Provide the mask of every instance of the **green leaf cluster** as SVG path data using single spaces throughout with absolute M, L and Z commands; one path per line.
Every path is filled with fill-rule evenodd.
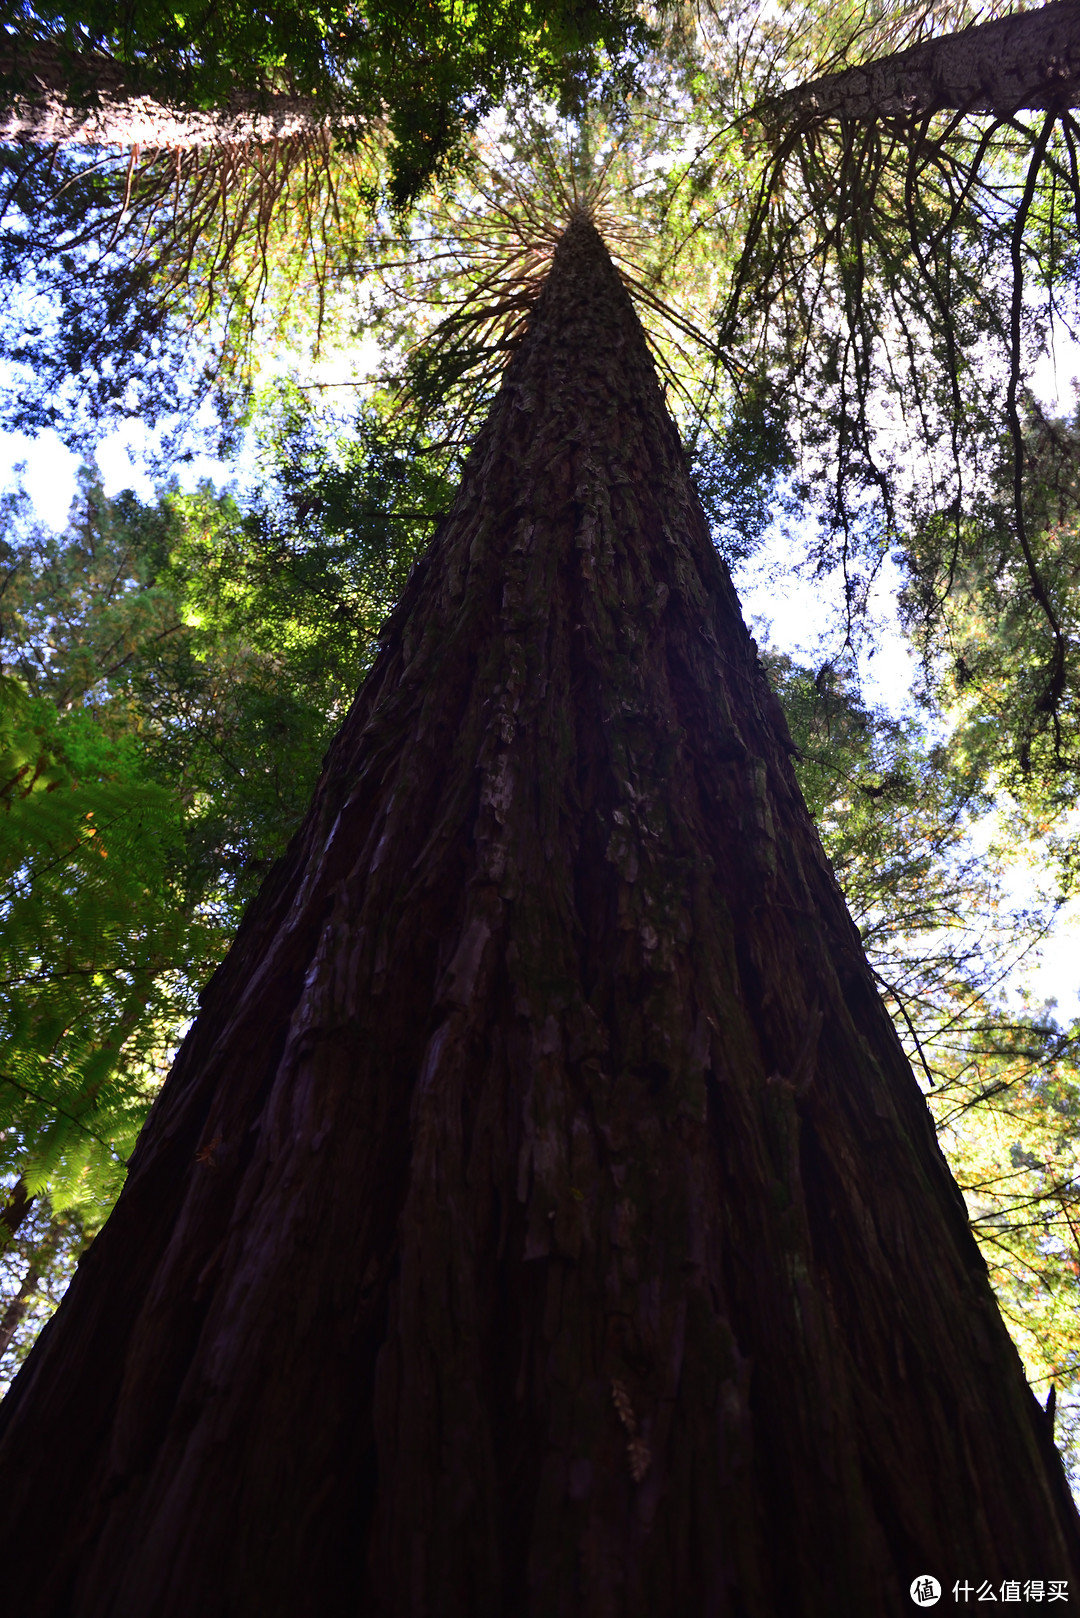
M 1033 1385 L 1044 1399 L 1052 1383 L 1058 1389 L 1058 1440 L 1075 1483 L 1080 1486 L 1080 1022 L 1063 1029 L 1046 1008 L 1005 994 L 1007 977 L 1040 945 L 1054 916 L 1054 899 L 1020 908 L 1006 898 L 1007 850 L 986 837 L 987 812 L 995 805 L 964 723 L 939 740 L 915 717 L 895 721 L 865 706 L 850 673 L 827 662 L 814 671 L 768 651 L 764 657 L 800 752 L 796 765 L 803 790 L 916 1074 L 922 1076 L 943 1148 L 960 1186 L 997 1295 Z
M 1068 825 L 1080 785 L 1080 417 L 1053 419 L 1030 399 L 1024 439 L 1024 497 L 1027 544 L 1040 589 L 1037 595 L 1030 572 L 1014 550 L 1007 464 L 964 521 L 953 522 L 938 511 L 915 528 L 911 550 L 912 568 L 903 603 L 909 630 L 923 653 L 926 686 L 951 716 L 967 765 L 1010 797 L 1018 823 L 1055 843 L 1064 887 L 1074 886 L 1077 873 L 1076 830 Z
M 62 714 L 47 697 L 32 698 L 8 675 L 0 685 L 0 917 L 0 1173 L 21 1177 L 34 1194 L 48 1187 L 57 1207 L 91 1205 L 115 1194 L 148 1099 L 155 1062 L 186 1005 L 177 1003 L 169 978 L 184 950 L 185 918 L 177 914 L 169 874 L 182 840 L 179 813 L 168 792 L 147 777 L 132 737 L 117 741 L 102 733 L 86 709 Z
M 0 1176 L 50 1198 L 53 1208 L 106 1209 L 119 1189 L 127 1156 L 203 980 L 227 947 L 242 910 L 300 822 L 331 736 L 370 663 L 382 623 L 447 493 L 443 474 L 367 418 L 339 445 L 320 434 L 301 395 L 283 398 L 266 428 L 282 471 L 242 508 L 230 495 L 172 490 L 150 507 L 127 495 L 109 501 L 88 478 L 64 535 L 49 534 L 9 504 L 7 536 L 0 542 L 0 654 L 3 658 L 0 807 Z
M 4 1393 L 43 1325 L 58 1304 L 99 1221 L 98 1211 L 69 1207 L 55 1210 L 47 1197 L 39 1197 L 21 1212 L 14 1231 L 9 1235 L 6 1219 L 0 1227 L 7 1240 L 0 1245 L 0 1396 Z
M 73 94 L 93 105 L 96 88 L 94 57 L 120 64 L 129 88 L 173 106 L 212 110 L 229 104 L 241 90 L 265 99 L 280 93 L 310 101 L 340 132 L 386 118 L 392 135 L 391 190 L 397 202 L 411 201 L 460 150 L 463 137 L 514 83 L 529 82 L 551 93 L 595 72 L 602 56 L 620 57 L 647 37 L 634 8 L 617 0 L 539 4 L 534 0 L 343 0 L 283 0 L 253 8 L 230 0 L 207 8 L 154 0 L 78 0 L 60 5 L 8 1 L 1 19 L 19 42 L 6 69 L 8 95 L 32 84 L 34 50 L 49 46 L 66 68 Z

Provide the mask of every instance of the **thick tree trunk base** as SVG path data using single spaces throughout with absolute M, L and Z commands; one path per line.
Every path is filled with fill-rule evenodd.
M 1079 1527 L 1044 1415 L 1026 1385 L 933 1130 L 795 785 L 785 730 L 707 532 L 631 306 L 591 224 L 571 224 L 453 510 L 392 620 L 380 660 L 334 745 L 306 825 L 248 917 L 146 1128 L 121 1202 L 1 1411 L 2 1551 L 7 1601 L 24 1618 L 840 1618 L 909 1614 L 911 1578 L 1080 1578 Z

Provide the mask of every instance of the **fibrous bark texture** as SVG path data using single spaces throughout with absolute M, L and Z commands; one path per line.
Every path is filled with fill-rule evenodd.
M 121 1201 L 2 1409 L 0 1563 L 19 1618 L 868 1618 L 909 1613 L 912 1577 L 1077 1578 L 1078 1524 L 1049 1432 L 999 1316 L 955 1186 L 795 784 L 786 732 L 707 530 L 633 310 L 594 228 L 580 216 L 570 225 L 450 514 L 389 624 L 382 654 L 332 749 L 306 825 L 246 921 L 146 1127 Z
M 756 109 L 768 123 L 782 124 L 838 117 L 859 119 L 929 114 L 946 109 L 993 113 L 1004 118 L 1021 109 L 1068 107 L 1080 104 L 1080 3 L 1076 0 L 1060 1 L 927 41 L 888 57 L 801 85 Z
M 99 53 L 76 58 L 39 44 L 10 61 L 0 54 L 0 142 L 26 141 L 33 144 L 69 144 L 178 149 L 227 144 L 266 143 L 329 128 L 328 109 L 300 96 L 236 91 L 225 107 L 212 111 L 166 105 L 131 88 L 122 65 Z M 339 128 L 356 126 L 356 117 L 340 115 L 335 122 Z

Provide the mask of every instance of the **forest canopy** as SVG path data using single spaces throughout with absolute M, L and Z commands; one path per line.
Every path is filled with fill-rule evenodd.
M 1079 1396 L 1080 1030 L 1008 992 L 1010 976 L 1076 890 L 1080 413 L 1054 414 L 1031 386 L 1036 364 L 1077 336 L 1079 8 L 1068 1 L 1032 13 L 958 6 L 539 6 L 228 4 L 195 13 L 155 4 L 3 7 L 0 268 L 11 424 L 56 428 L 89 455 L 107 424 L 131 415 L 161 431 L 158 498 L 109 497 L 89 469 L 63 534 L 47 531 L 21 498 L 7 501 L 0 547 L 0 845 L 4 927 L 0 1062 L 0 1164 L 7 1192 L 0 1347 L 16 1362 L 120 1189 L 126 1159 L 199 992 L 301 818 L 327 744 L 377 649 L 381 625 L 452 499 L 461 464 L 569 215 L 585 207 L 596 221 L 641 312 L 720 552 L 744 571 L 768 548 L 808 577 L 840 580 L 831 649 L 813 664 L 761 647 L 797 746 L 800 781 L 967 1200 L 1003 1306 L 1038 1391 L 1059 1390 L 1058 1439 L 1071 1446 Z M 919 679 L 904 716 L 877 710 L 859 686 L 859 653 L 873 643 L 875 589 L 891 568 Z M 180 487 L 168 463 L 207 400 L 244 475 L 235 489 Z M 1043 899 L 1009 902 L 1007 856 L 1020 845 L 1041 874 Z

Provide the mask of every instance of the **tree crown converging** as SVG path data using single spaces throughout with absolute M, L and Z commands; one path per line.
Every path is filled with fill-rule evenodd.
M 397 338 L 415 348 L 404 375 L 360 424 L 353 446 L 326 455 L 302 398 L 286 404 L 275 429 L 284 460 L 273 494 L 248 508 L 172 495 L 161 513 L 116 513 L 92 495 L 102 534 L 80 552 L 74 536 L 50 551 L 47 542 L 19 538 L 13 545 L 8 643 L 23 661 L 10 691 L 12 779 L 9 826 L 28 816 L 43 839 L 40 877 L 13 857 L 12 881 L 24 886 L 13 993 L 30 1040 L 17 1033 L 13 1051 L 38 1064 L 24 1081 L 13 1163 L 34 1161 L 37 1181 L 22 1175 L 4 1219 L 10 1228 L 32 1217 L 32 1196 L 47 1187 L 77 1208 L 80 1177 L 99 1173 L 87 1140 L 122 1158 L 122 1118 L 137 1119 L 187 986 L 219 948 L 306 796 L 325 736 L 326 715 L 374 659 L 371 726 L 353 759 L 363 781 L 326 860 L 310 854 L 318 815 L 325 832 L 344 788 L 339 737 L 302 847 L 277 869 L 212 991 L 176 1072 L 216 1108 L 214 1066 L 198 1056 L 259 961 L 279 961 L 271 1025 L 290 1028 L 284 1046 L 244 1046 L 249 1099 L 213 1124 L 175 1075 L 150 1126 L 123 1202 L 97 1244 L 98 1304 L 74 1301 L 65 1318 L 103 1306 L 115 1274 L 136 1260 L 129 1234 L 141 1218 L 197 1220 L 208 1266 L 196 1291 L 163 1258 L 162 1315 L 130 1328 L 158 1340 L 171 1309 L 195 1302 L 211 1338 L 232 1291 L 233 1258 L 211 1259 L 209 1242 L 227 1206 L 252 1206 L 276 1229 L 288 1198 L 275 1205 L 265 1188 L 293 1127 L 272 1112 L 309 1094 L 337 1095 L 360 1034 L 364 993 L 387 1011 L 366 1091 L 387 1101 L 371 1128 L 384 1149 L 380 1227 L 345 1233 L 367 1278 L 355 1312 L 323 1324 L 377 1355 L 374 1402 L 353 1412 L 376 1461 L 371 1543 L 383 1547 L 361 1573 L 387 1592 L 405 1589 L 407 1544 L 425 1543 L 428 1569 L 408 1576 L 451 1583 L 504 1563 L 508 1579 L 524 1577 L 522 1556 L 474 1515 L 458 1546 L 441 1540 L 444 1507 L 429 1504 L 437 1470 L 421 1459 L 437 1443 L 437 1422 L 399 1425 L 400 1411 L 476 1398 L 476 1433 L 491 1420 L 458 1325 L 488 1345 L 516 1343 L 531 1369 L 519 1395 L 534 1435 L 584 1421 L 599 1445 L 567 1460 L 583 1491 L 569 1499 L 592 1501 L 594 1471 L 647 1492 L 681 1451 L 679 1433 L 660 1419 L 666 1401 L 696 1398 L 678 1378 L 674 1395 L 654 1381 L 666 1324 L 644 1325 L 639 1291 L 657 1263 L 647 1232 L 669 1231 L 671 1252 L 679 1252 L 679 1199 L 638 1180 L 649 1160 L 665 1186 L 684 1171 L 667 1155 L 681 1118 L 710 1125 L 714 1142 L 699 1161 L 705 1179 L 683 1210 L 717 1228 L 717 1163 L 722 1119 L 748 1147 L 747 1207 L 770 1185 L 766 1275 L 784 1272 L 791 1251 L 823 1293 L 818 1327 L 834 1343 L 866 1349 L 865 1323 L 843 1289 L 857 1264 L 822 1224 L 823 1209 L 861 1194 L 844 1129 L 852 1127 L 852 1098 L 877 1096 L 873 1117 L 862 1118 L 854 1138 L 914 1153 L 916 1190 L 906 1218 L 940 1220 L 983 1320 L 985 1289 L 956 1223 L 956 1204 L 941 1189 L 923 1117 L 891 1115 L 866 1062 L 853 1091 L 836 1088 L 836 1066 L 850 1020 L 892 1074 L 886 1024 L 860 998 L 870 979 L 855 965 L 812 983 L 789 971 L 787 998 L 780 992 L 781 912 L 806 910 L 805 883 L 817 894 L 808 914 L 835 915 L 793 828 L 799 819 L 786 753 L 815 799 L 884 989 L 925 1079 L 938 1090 L 942 1137 L 951 1141 L 1029 1351 L 1032 1323 L 1059 1376 L 1069 1354 L 1059 1326 L 1037 1300 L 1060 1295 L 1072 1227 L 1067 1115 L 1072 1044 L 1038 1017 L 1006 1018 L 993 1003 L 993 924 L 980 940 L 970 925 L 974 889 L 989 918 L 997 899 L 991 873 L 947 863 L 973 813 L 1009 792 L 1018 823 L 1055 817 L 1070 802 L 1072 715 L 1070 429 L 1025 403 L 1021 375 L 1026 343 L 1039 339 L 1028 317 L 1032 266 L 1045 275 L 1052 314 L 1060 315 L 1071 260 L 1067 199 L 1071 131 L 1067 74 L 1057 73 L 1057 94 L 1039 99 L 1037 72 L 1010 108 L 995 105 L 976 129 L 969 95 L 950 124 L 940 97 L 865 116 L 843 100 L 859 82 L 837 73 L 805 95 L 773 93 L 787 42 L 752 53 L 741 43 L 744 83 L 734 74 L 720 92 L 704 77 L 689 34 L 670 26 L 663 47 L 679 76 L 668 122 L 643 135 L 609 98 L 606 122 L 586 118 L 568 167 L 543 118 L 502 137 L 502 154 L 541 170 L 541 198 L 506 171 L 477 162 L 413 214 L 411 246 L 375 238 L 379 189 L 386 173 L 382 129 L 365 125 L 363 140 L 337 109 L 273 152 L 245 211 L 231 175 L 260 173 L 258 120 L 280 87 L 261 81 L 256 103 L 234 77 L 221 110 L 235 122 L 204 150 L 198 140 L 140 168 L 134 157 L 96 170 L 80 162 L 50 191 L 32 124 L 46 78 L 14 104 L 24 120 L 10 198 L 21 211 L 8 238 L 11 252 L 46 267 L 59 236 L 57 207 L 75 210 L 85 180 L 103 199 L 58 280 L 69 335 L 81 330 L 103 357 L 114 337 L 86 322 L 83 286 L 143 289 L 124 305 L 145 337 L 148 318 L 169 343 L 221 312 L 220 292 L 246 261 L 268 287 L 279 265 L 299 288 L 287 243 L 289 196 L 310 222 L 320 195 L 333 200 L 325 236 L 305 238 L 318 260 L 319 242 L 336 239 L 341 268 L 356 268 L 344 221 L 371 220 L 364 253 L 396 309 Z M 942 689 L 942 652 L 951 653 L 960 719 L 947 746 L 929 742 L 914 726 L 881 727 L 830 665 L 804 672 L 772 659 L 773 682 L 799 720 L 792 743 L 736 617 L 712 633 L 718 662 L 707 678 L 678 614 L 708 598 L 731 600 L 724 580 L 689 542 L 705 594 L 660 563 L 657 536 L 670 542 L 675 511 L 694 508 L 669 429 L 655 413 L 655 385 L 636 358 L 624 386 L 605 369 L 603 335 L 623 354 L 645 353 L 592 247 L 582 202 L 602 218 L 657 350 L 695 455 L 699 487 L 728 513 L 720 538 L 733 557 L 753 543 L 750 525 L 783 479 L 789 501 L 813 498 L 824 516 L 820 556 L 843 565 L 853 639 L 864 592 L 889 547 L 902 546 L 907 560 L 909 625 L 921 640 L 928 699 Z M 786 1307 L 774 1296 L 767 1306 L 720 1242 L 708 1272 L 736 1401 L 764 1457 L 741 1465 L 760 1501 L 773 1500 L 769 1466 L 787 1441 L 797 1449 L 815 1386 L 815 1350 L 797 1377 L 790 1439 L 782 1440 L 767 1410 L 769 1372 L 736 1373 L 749 1341 L 764 1368 L 781 1341 L 760 1322 Z M 145 873 L 133 841 L 124 866 L 145 899 L 126 938 L 120 917 L 126 899 L 116 884 L 103 886 L 100 926 L 58 968 L 44 945 L 82 861 L 101 878 L 111 853 L 85 797 L 94 794 L 151 828 Z M 860 1522 L 842 1593 L 820 1584 L 799 1600 L 872 1600 L 912 1525 L 891 1484 L 861 1484 L 823 1506 L 823 1533 L 854 1514 Z M 496 445 L 516 444 L 507 399 L 539 436 L 514 452 L 519 476 L 546 445 L 548 478 L 534 496 L 545 539 L 512 550 L 497 589 L 483 582 L 508 536 Z M 1014 1414 L 1003 1425 L 1009 1469 L 1048 1480 L 1045 1418 L 1025 1414 L 1015 1364 L 991 1327 L 989 1377 Z M 157 1477 L 169 1476 L 173 1372 L 136 1371 L 124 1390 L 106 1376 L 117 1421 L 154 1408 L 163 1433 Z M 528 1515 L 529 1483 L 511 1534 L 577 1536 L 584 1563 L 620 1515 L 616 1497 L 582 1506 L 578 1526 Z M 541 1262 L 548 1278 L 545 1322 L 567 1353 L 592 1367 L 594 1391 L 563 1407 L 568 1385 L 538 1337 L 526 1267 Z M 543 1497 L 538 1449 L 465 1449 L 466 1496 L 480 1477 L 532 1477 Z M 762 1612 L 802 1585 L 795 1561 L 767 1574 L 749 1549 L 733 1574 Z M 502 1093 L 525 1027 L 549 1062 L 498 1123 L 483 1098 Z M 706 850 L 711 818 L 693 806 L 705 771 L 712 803 L 730 794 L 742 869 Z M 882 450 L 884 380 L 899 402 L 907 439 L 920 442 L 929 477 L 905 480 L 902 457 Z M 162 213 L 170 161 L 177 199 L 189 183 L 208 188 L 215 235 L 191 235 L 183 206 Z M 1027 1239 L 1002 1209 L 1000 1151 L 1042 1212 Z M 277 936 L 286 891 L 308 855 L 315 900 L 299 936 Z M 452 1276 L 457 1306 L 437 1375 L 424 1343 L 441 1340 L 423 1301 Z M 267 1306 L 297 1284 L 291 1239 L 271 1243 L 263 1271 Z M 130 1536 L 133 1510 L 153 1512 L 156 1485 L 148 1472 L 122 1490 L 108 1532 Z M 80 111 L 98 116 L 134 89 L 138 65 L 117 47 L 128 79 L 102 80 Z M 408 1233 L 456 1205 L 446 1248 L 408 1259 Z M 541 1131 L 511 1194 L 499 1129 Z M 472 680 L 490 666 L 503 740 L 469 707 Z M 601 422 L 649 420 L 637 461 L 623 462 Z M 366 880 L 346 872 L 367 814 L 385 815 Z M 161 1565 L 139 1553 L 116 1600 L 148 1600 Z M 606 1253 L 627 1298 L 593 1316 L 603 1289 L 582 1280 Z M 400 610 L 378 628 L 399 574 L 436 526 L 434 547 L 413 574 Z M 917 1433 L 892 1457 L 896 1478 L 927 1488 Z M 383 893 L 379 925 L 349 955 L 347 918 Z M 410 982 L 415 1025 L 393 1038 L 388 984 Z M 658 517 L 639 483 L 642 466 L 667 468 L 668 512 Z M 1016 1506 L 980 1485 L 985 1517 L 1024 1537 Z M 701 964 L 717 946 L 706 916 L 729 918 L 735 956 L 716 955 L 709 988 Z M 496 403 L 453 502 L 454 466 L 480 415 Z M 251 1410 L 270 1397 L 281 1367 L 255 1368 L 243 1394 Z M 413 826 L 413 876 L 395 875 L 394 828 Z M 319 937 L 307 978 L 320 1011 L 291 998 L 298 962 Z M 71 981 L 85 971 L 102 992 L 73 1022 Z M 577 443 L 593 444 L 566 508 L 558 504 Z M 513 383 L 545 351 L 571 414 L 551 382 Z M 104 611 L 85 608 L 81 580 L 111 579 Z M 132 204 L 145 197 L 139 233 L 104 237 L 111 211 L 126 230 Z M 260 1142 L 254 1160 L 234 1157 L 243 1107 L 253 1108 L 244 1127 Z M 249 292 L 229 290 L 228 317 L 245 324 L 255 306 Z M 735 681 L 720 717 L 702 696 L 709 681 Z M 139 730 L 151 744 L 140 774 L 121 764 Z M 953 59 L 937 42 L 916 49 L 919 73 Z M 863 1464 L 853 1432 L 835 1437 L 852 1477 Z M 111 749 L 79 750 L 80 725 L 105 729 Z M 395 747 L 413 759 L 388 802 L 380 787 L 397 768 Z M 944 1375 L 974 1398 L 970 1370 L 950 1356 Z M 571 335 L 599 357 L 576 370 L 565 354 Z M 696 1600 L 714 1575 L 697 1561 L 684 1577 Z M 80 258 L 96 239 L 107 247 L 104 277 Z M 181 820 L 163 837 L 162 813 L 179 785 Z M 38 1238 L 43 1253 L 70 1236 L 54 1218 Z M 188 1141 L 191 1157 L 168 1160 L 149 1143 Z M 956 1135 L 972 1103 L 993 1128 Z M 736 222 L 720 242 L 714 225 L 725 193 Z M 895 1389 L 893 1367 L 869 1348 L 874 1377 Z M 956 1289 L 926 1263 L 912 1285 Z M 606 1384 L 606 1411 L 624 1461 L 605 1432 L 594 1395 Z M 572 225 L 545 280 L 559 214 Z M 689 738 L 719 722 L 718 740 L 695 755 Z M 496 1272 L 508 1303 L 492 1311 L 484 1290 Z M 842 925 L 821 958 L 849 961 Z M 901 1324 L 901 1337 L 920 1365 L 932 1352 Z M 163 1252 L 155 1237 L 138 1250 L 137 1263 L 152 1266 Z M 748 1004 L 751 1024 L 736 1038 L 731 1006 Z M 608 1340 L 599 1322 L 626 1318 L 625 1339 Z M 69 627 L 44 658 L 37 657 L 57 620 Z M 76 1575 L 82 1552 L 73 1544 L 58 1579 Z M 342 1396 L 332 1378 L 319 1394 L 327 1413 Z M 181 222 L 148 253 L 157 220 Z M 507 869 L 468 864 L 519 850 Z M 560 612 L 585 638 L 564 646 Z M 504 1069 L 487 1068 L 480 1052 L 506 1051 Z M 279 1457 L 288 1447 L 289 1419 L 274 1428 Z M 613 1205 L 604 1173 L 630 1187 Z M 131 1079 L 110 1088 L 121 1050 Z M 685 909 L 695 883 L 721 885 Z M 477 480 L 479 446 L 488 445 L 488 480 Z M 519 353 L 497 397 L 502 356 Z M 593 942 L 563 957 L 574 929 Z M 875 1206 L 888 1206 L 890 1173 L 883 1172 Z M 573 286 L 593 317 L 590 327 L 565 288 Z M 344 1465 L 354 1480 L 370 1465 L 355 1455 Z M 275 1600 L 294 1577 L 279 1561 Z M 333 1231 L 342 1211 L 315 1199 Z M 959 1520 L 939 1531 L 957 1542 L 968 1532 Z M 449 1102 L 465 1133 L 446 1136 Z M 220 1525 L 209 1536 L 205 1566 L 220 1548 Z M 337 989 L 316 962 L 338 961 Z M 94 1492 L 95 1462 L 74 1482 Z M 536 675 L 536 647 L 546 646 L 547 676 Z M 1065 1534 L 1060 1495 L 1046 1507 Z M 1004 417 L 994 415 L 993 390 L 1000 377 Z M 475 1180 L 481 1163 L 492 1178 L 490 1195 Z M 655 86 L 660 54 L 640 70 Z M 892 1250 L 892 1265 L 907 1264 L 911 1246 Z M 703 1009 L 729 992 L 723 1017 Z M 1017 114 L 1025 105 L 1046 115 L 1030 124 Z M 1067 876 L 1070 846 L 1060 838 L 1060 869 Z M 609 807 L 615 831 L 595 841 Z M 409 1120 L 395 1095 L 415 1095 Z M 158 893 L 162 924 L 152 918 L 149 896 Z M 589 1097 L 580 1129 L 575 1097 Z

